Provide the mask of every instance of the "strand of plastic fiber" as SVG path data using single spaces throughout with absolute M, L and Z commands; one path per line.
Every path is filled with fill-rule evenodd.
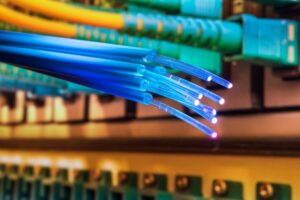
M 214 139 L 218 137 L 218 134 L 213 130 L 203 124 L 199 122 L 195 119 L 187 115 L 180 111 L 165 104 L 156 100 L 152 100 L 150 104 L 151 105 L 172 115 L 184 121 L 198 129 L 205 133 L 207 135 Z
M 58 52 L 75 54 L 101 58 L 102 55 L 106 58 L 127 58 L 127 57 L 138 60 L 141 62 L 143 62 L 144 57 L 156 54 L 153 50 L 141 48 L 130 47 L 111 44 L 79 40 L 74 39 L 57 37 L 53 36 L 48 36 L 35 34 L 12 32 L 0 31 L 0 40 L 1 44 L 17 45 L 20 46 L 48 50 L 53 50 Z

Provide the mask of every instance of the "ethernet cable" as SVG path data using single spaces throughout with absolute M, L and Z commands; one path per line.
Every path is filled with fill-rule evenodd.
M 231 83 L 209 72 L 199 69 L 187 64 L 161 56 L 151 50 L 129 47 L 121 47 L 119 52 L 119 45 L 112 45 L 46 36 L 20 33 L 11 33 L 11 37 L 7 37 L 10 33 L 0 31 L 0 60 L 7 63 L 15 64 L 23 68 L 35 71 L 89 87 L 96 90 L 128 99 L 140 103 L 156 107 L 188 123 L 197 128 L 212 138 L 218 137 L 218 134 L 210 128 L 193 118 L 161 102 L 154 99 L 153 94 L 157 94 L 173 100 L 183 105 L 197 113 L 214 124 L 217 123 L 216 110 L 201 103 L 201 97 L 206 96 L 222 104 L 219 98 L 211 98 L 210 94 L 206 89 L 200 90 L 201 87 L 179 77 L 174 77 L 170 74 L 166 72 L 166 68 L 175 68 L 190 75 L 193 75 L 205 81 L 213 81 L 229 88 L 233 87 Z M 62 48 L 59 44 L 69 44 Z M 29 42 L 33 40 L 32 44 Z

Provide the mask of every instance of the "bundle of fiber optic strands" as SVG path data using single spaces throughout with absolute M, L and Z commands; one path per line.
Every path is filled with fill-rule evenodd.
M 28 92 L 32 95 L 37 97 L 50 96 L 59 96 L 66 97 L 73 93 L 98 93 L 93 89 L 76 84 L 69 82 L 56 78 L 39 73 L 28 70 L 23 69 L 10 64 L 2 63 L 0 61 L 0 89 L 3 91 L 11 91 L 20 90 Z
M 197 47 L 186 44 L 182 44 L 178 41 L 173 40 L 169 41 L 163 38 L 155 39 L 153 33 L 150 36 L 154 38 L 148 38 L 149 34 L 148 33 L 146 38 L 141 36 L 144 34 L 137 31 L 128 31 L 128 33 L 124 33 L 124 30 L 117 30 L 100 27 L 94 27 L 90 25 L 72 24 L 68 24 L 64 22 L 53 21 L 39 17 L 34 16 L 30 16 L 21 12 L 18 12 L 5 6 L 0 6 L 0 13 L 1 11 L 0 20 L 0 29 L 5 30 L 39 33 L 43 34 L 87 40 L 98 41 L 114 44 L 123 44 L 121 45 L 140 47 L 154 49 L 162 55 L 172 57 L 196 66 L 202 67 L 216 74 L 221 74 L 221 53 L 211 50 Z M 78 9 L 83 10 L 88 14 L 93 11 L 80 8 Z M 201 59 L 200 60 L 198 54 L 207 58 L 206 60 Z M 164 34 L 173 33 L 174 31 L 170 29 Z M 107 14 L 122 15 L 119 13 L 109 13 Z M 70 6 L 74 10 L 74 6 L 66 5 L 69 9 Z M 153 30 L 157 24 L 153 23 Z M 188 34 L 191 31 L 185 30 Z M 203 39 L 204 42 L 209 39 Z M 96 12 L 98 16 L 100 12 Z M 147 31 L 150 33 L 154 31 Z M 173 35 L 172 37 L 169 38 L 175 38 Z M 177 27 L 173 26 L 171 27 L 175 28 Z M 130 26 L 132 26 L 132 21 Z
M 53 76 L 62 79 L 89 87 L 93 89 L 124 98 L 140 103 L 156 107 L 190 124 L 215 139 L 219 135 L 213 130 L 195 119 L 176 109 L 153 98 L 153 94 L 155 94 L 171 99 L 181 104 L 194 111 L 204 118 L 214 124 L 218 121 L 216 117 L 217 111 L 213 108 L 205 105 L 200 102 L 201 98 L 206 97 L 220 104 L 224 104 L 225 100 L 221 97 L 189 81 L 175 75 L 168 73 L 167 68 L 178 70 L 207 82 L 214 82 L 226 88 L 232 88 L 232 84 L 212 73 L 168 57 L 161 56 L 154 51 L 149 49 L 138 48 L 115 45 L 63 38 L 24 33 L 0 31 L 0 60 L 4 62 L 17 65 L 23 68 Z

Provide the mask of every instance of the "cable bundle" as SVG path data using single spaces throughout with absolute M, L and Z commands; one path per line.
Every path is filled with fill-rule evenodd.
M 119 31 L 125 31 L 132 34 L 137 34 L 140 36 L 149 36 L 153 38 L 157 38 L 199 47 L 204 47 L 209 49 L 221 51 L 225 53 L 236 53 L 241 51 L 243 38 L 243 33 L 242 26 L 236 22 L 217 20 L 210 20 L 204 19 L 160 14 L 126 13 L 115 13 L 104 11 L 97 11 L 74 6 L 65 3 L 48 0 L 7 0 L 7 3 L 39 14 L 73 23 L 118 30 Z M 5 22 L 14 24 L 30 30 L 36 32 L 67 37 L 74 37 L 76 29 L 75 25 L 63 23 L 56 23 L 37 17 L 23 16 L 19 13 L 0 5 L 0 19 Z M 55 29 L 54 26 L 59 28 Z
M 129 47 L 63 38 L 31 34 L 0 31 L 0 60 L 4 62 L 20 65 L 21 67 L 53 76 L 111 94 L 144 104 L 156 107 L 188 123 L 202 131 L 206 134 L 213 138 L 217 138 L 218 134 L 213 130 L 191 117 L 153 98 L 152 94 L 157 94 L 176 101 L 181 104 L 194 111 L 212 123 L 217 123 L 216 110 L 200 102 L 201 98 L 206 97 L 220 104 L 224 104 L 225 100 L 221 97 L 191 82 L 167 72 L 167 68 L 175 69 L 186 73 L 207 82 L 214 82 L 228 88 L 232 87 L 231 83 L 207 71 L 170 58 L 158 55 L 155 51 L 147 49 Z

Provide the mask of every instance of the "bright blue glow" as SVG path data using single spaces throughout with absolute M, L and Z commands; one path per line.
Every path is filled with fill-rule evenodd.
M 4 62 L 20 65 L 24 68 L 50 75 L 91 88 L 95 90 L 104 92 L 131 100 L 137 102 L 156 107 L 188 123 L 213 138 L 218 138 L 219 134 L 190 116 L 167 105 L 154 99 L 152 94 L 160 95 L 175 101 L 192 110 L 213 124 L 219 122 L 216 117 L 217 113 L 215 109 L 201 103 L 200 100 L 204 97 L 208 98 L 222 105 L 225 103 L 225 99 L 210 91 L 183 78 L 167 73 L 167 68 L 175 69 L 198 78 L 204 81 L 217 83 L 227 88 L 232 88 L 233 86 L 230 82 L 207 71 L 179 61 L 174 59 L 157 55 L 155 51 L 145 49 L 91 42 L 47 36 L 21 33 L 13 33 L 0 31 L 0 60 Z

